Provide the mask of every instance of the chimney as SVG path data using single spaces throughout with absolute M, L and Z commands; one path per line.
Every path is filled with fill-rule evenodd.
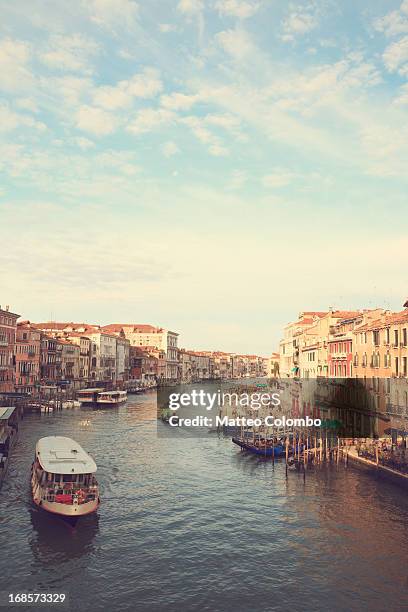
M 6 312 L 9 312 L 9 305 L 6 305 L 5 308 Z
M 408 308 L 408 298 L 403 305 L 405 307 L 403 308 Z

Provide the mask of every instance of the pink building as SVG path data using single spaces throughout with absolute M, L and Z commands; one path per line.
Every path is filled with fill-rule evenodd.
M 0 308 L 0 393 L 14 392 L 14 355 L 16 336 L 17 319 L 18 319 L 20 315 L 9 312 L 8 306 L 6 306 L 4 310 Z

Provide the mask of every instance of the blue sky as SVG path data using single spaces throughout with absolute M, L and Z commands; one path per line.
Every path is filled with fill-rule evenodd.
M 267 354 L 276 349 L 283 325 L 303 310 L 384 306 L 399 310 L 408 294 L 407 270 L 408 64 L 408 1 L 331 1 L 291 2 L 272 0 L 100 0 L 47 2 L 0 2 L 2 16 L 0 50 L 0 284 L 0 301 L 31 320 L 48 319 L 151 323 L 179 330 L 181 346 Z

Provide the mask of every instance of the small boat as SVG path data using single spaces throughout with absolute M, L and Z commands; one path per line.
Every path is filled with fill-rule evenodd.
M 123 403 L 127 401 L 127 391 L 123 390 L 116 390 L 106 391 L 100 388 L 92 388 L 88 389 L 83 389 L 78 392 L 78 401 L 83 405 L 91 405 L 95 406 L 104 405 L 115 405 Z
M 123 403 L 127 401 L 127 391 L 123 390 L 116 390 L 114 391 L 106 391 L 98 393 L 97 398 L 97 405 L 102 405 L 100 404 L 106 405 L 106 404 L 110 405 L 114 405 Z
M 37 443 L 31 473 L 31 488 L 33 501 L 37 506 L 46 511 L 60 516 L 72 525 L 75 525 L 79 517 L 87 515 L 96 511 L 100 502 L 98 484 L 94 475 L 97 470 L 95 462 L 82 448 L 78 443 L 69 438 L 58 436 L 51 436 L 40 439 Z
M 286 449 L 282 444 L 278 443 L 275 445 L 273 445 L 271 440 L 266 440 L 266 443 L 258 440 L 256 444 L 251 441 L 233 437 L 232 440 L 233 443 L 239 446 L 244 450 L 246 450 L 254 454 L 261 456 L 272 457 L 270 456 L 278 457 L 285 456 Z
M 80 407 L 80 402 L 76 400 L 64 400 L 66 401 L 62 401 L 62 408 L 67 409 L 75 408 Z

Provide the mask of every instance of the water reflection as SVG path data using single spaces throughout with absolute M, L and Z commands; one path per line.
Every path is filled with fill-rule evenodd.
M 89 555 L 95 552 L 94 540 L 99 531 L 99 518 L 98 513 L 82 517 L 74 529 L 62 519 L 33 506 L 30 509 L 30 517 L 32 528 L 32 536 L 29 541 L 34 560 L 44 566 L 50 566 L 54 567 L 68 560 L 77 559 L 85 555 Z

